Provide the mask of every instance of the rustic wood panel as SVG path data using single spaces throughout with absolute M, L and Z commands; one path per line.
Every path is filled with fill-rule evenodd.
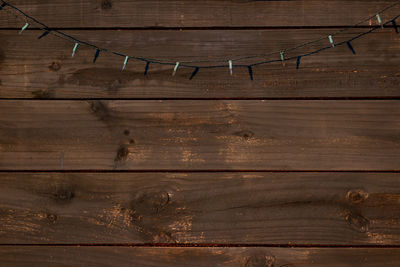
M 156 170 L 227 170 L 398 170 L 400 166 L 400 101 L 395 100 L 343 101 L 291 101 L 287 100 L 273 101 L 228 100 L 210 101 L 96 101 L 2 100 L 0 104 L 0 169 L 5 170 Z
M 303 267 L 307 266 L 320 267 L 374 267 L 383 265 L 387 267 L 400 265 L 400 249 L 373 249 L 351 248 L 347 249 L 337 248 L 306 248 L 302 249 L 294 248 L 178 248 L 117 247 L 0 247 L 0 255 L 3 267 L 20 267 L 27 266 L 31 267 L 60 266 L 90 267 L 95 266 L 208 266 L 242 266 L 251 267 L 255 266 L 278 267 L 290 266 Z
M 327 26 L 352 25 L 374 14 L 379 10 L 395 2 L 395 0 L 342 1 L 338 0 L 271 1 L 217 0 L 171 0 L 167 1 L 149 0 L 94 0 L 86 1 L 74 0 L 70 1 L 54 0 L 33 0 L 9 1 L 53 27 L 216 27 L 236 27 L 295 26 Z M 16 27 L 15 21 L 11 15 L 1 15 L 0 20 L 0 27 Z M 400 7 L 387 12 L 387 16 L 400 12 Z M 376 21 L 370 21 L 365 24 L 373 23 Z
M 164 243 L 243 244 L 318 244 L 341 245 L 400 245 L 400 191 L 399 174 L 369 173 L 211 173 L 0 173 L 0 244 L 45 244 Z
M 284 68 L 280 62 L 254 68 L 255 81 L 250 81 L 247 69 L 234 69 L 234 77 L 230 76 L 227 69 L 201 70 L 194 80 L 188 81 L 193 69 L 180 69 L 175 77 L 172 77 L 172 66 L 151 65 L 148 77 L 143 76 L 145 63 L 130 61 L 126 71 L 121 71 L 124 58 L 102 53 L 96 64 L 92 63 L 94 49 L 80 48 L 76 57 L 71 59 L 72 43 L 50 36 L 43 40 L 37 40 L 38 31 L 25 32 L 21 37 L 16 31 L 0 31 L 0 98 L 7 98 L 248 98 L 303 97 L 400 97 L 400 55 L 400 34 L 395 34 L 390 28 L 381 32 L 376 32 L 352 43 L 359 55 L 353 56 L 347 47 L 342 46 L 319 54 L 302 59 L 301 69 L 295 70 L 295 62 L 288 62 Z M 142 55 L 152 58 L 156 57 L 181 61 L 207 58 L 207 56 L 228 58 L 232 55 L 244 55 L 265 53 L 296 45 L 330 33 L 335 30 L 329 29 L 321 30 L 312 29 L 308 30 L 214 31 L 76 31 L 68 32 L 104 47 L 113 48 L 132 55 Z M 328 45 L 326 39 L 310 47 L 286 54 L 289 57 Z M 335 40 L 339 41 L 349 38 L 358 31 L 338 36 Z M 267 59 L 280 57 L 276 55 Z
M 389 28 L 353 42 L 358 56 L 353 56 L 346 47 L 340 47 L 302 60 L 301 70 L 295 70 L 294 62 L 254 68 L 255 81 L 251 82 L 246 69 L 234 69 L 234 77 L 229 77 L 227 69 L 201 70 L 193 81 L 187 80 L 192 70 L 180 69 L 175 77 L 171 76 L 172 66 L 151 66 L 149 76 L 143 76 L 144 64 L 130 61 L 127 71 L 121 72 L 123 59 L 102 53 L 96 65 L 92 65 L 93 50 L 81 46 L 76 57 L 71 59 L 72 44 L 51 36 L 37 42 L 38 31 L 28 31 L 21 35 L 12 29 L 23 25 L 6 10 L 0 12 L 0 109 L 0 266 L 161 266 L 400 266 L 400 181 L 398 172 L 328 172 L 333 171 L 400 171 L 400 101 L 325 101 L 282 101 L 275 98 L 400 98 L 400 36 Z M 396 0 L 342 1 L 271 1 L 119 0 L 59 1 L 21 0 L 14 4 L 51 26 L 69 29 L 68 33 L 102 46 L 130 54 L 176 61 L 223 57 L 225 62 L 234 55 L 263 54 L 327 35 L 373 14 Z M 145 244 L 183 244 L 202 247 L 132 247 Z M 286 54 L 292 56 L 328 45 L 325 39 L 311 47 Z M 338 43 L 365 29 L 352 30 L 334 38 Z M 254 170 L 317 170 L 325 172 L 250 172 Z M 385 21 L 400 13 L 399 7 L 381 15 Z M 68 170 L 73 172 L 28 172 L 34 170 Z M 375 246 L 370 248 L 333 248 L 337 246 Z M 294 245 L 300 248 L 283 248 L 278 245 Z M 230 244 L 248 247 L 217 247 Z M 363 26 L 377 24 L 374 18 Z M 119 170 L 133 170 L 139 172 L 115 172 Z M 62 99 L 41 101 L 33 99 Z

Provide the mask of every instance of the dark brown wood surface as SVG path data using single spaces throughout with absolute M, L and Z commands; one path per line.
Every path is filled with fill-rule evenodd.
M 206 267 L 213 266 L 237 266 L 254 267 L 258 266 L 277 267 L 293 266 L 298 267 L 349 267 L 374 267 L 378 266 L 395 267 L 400 265 L 400 249 L 394 249 L 326 248 L 306 248 L 302 249 L 292 248 L 174 248 L 129 247 L 0 247 L 0 255 L 3 267 L 15 267 L 28 266 L 32 267 L 55 266 L 95 267 L 116 266 L 202 266 Z
M 20 36 L 17 31 L 26 22 L 16 19 L 7 7 L 0 14 L 0 266 L 264 266 L 273 267 L 304 266 L 400 266 L 400 35 L 389 27 L 351 42 L 358 55 L 353 55 L 345 45 L 302 59 L 300 69 L 296 71 L 294 62 L 271 64 L 254 68 L 254 81 L 250 81 L 247 69 L 234 68 L 232 78 L 227 69 L 201 70 L 194 80 L 188 81 L 192 69 L 180 68 L 176 76 L 172 77 L 172 66 L 150 65 L 149 75 L 143 76 L 144 64 L 130 60 L 126 71 L 121 71 L 124 58 L 102 53 L 93 65 L 94 50 L 80 46 L 75 58 L 71 58 L 73 44 L 50 35 L 40 40 L 34 24 Z M 371 16 L 396 0 L 295 0 L 291 1 L 165 0 L 69 0 L 7 0 L 47 24 L 99 46 L 131 55 L 174 61 L 222 59 L 224 64 L 233 57 L 277 52 L 273 55 L 237 63 L 249 64 L 264 59 L 279 59 L 279 51 L 330 34 Z M 336 43 L 368 30 L 378 19 L 373 18 L 335 37 Z M 320 42 L 285 54 L 290 57 L 330 45 L 324 37 Z M 400 13 L 400 5 L 380 15 L 385 22 Z
M 400 157 L 400 100 L 308 101 L 256 101 L 252 100 L 184 101 L 78 101 L 20 100 L 10 101 L 2 100 L 0 104 L 0 137 L 1 143 L 0 170 L 364 170 L 394 171 L 399 169 Z
M 400 40 L 400 34 L 395 34 L 392 29 L 386 29 L 352 42 L 357 53 L 355 57 L 345 45 L 302 59 L 301 69 L 296 70 L 294 61 L 288 62 L 284 68 L 281 63 L 274 63 L 253 68 L 255 81 L 250 81 L 247 68 L 233 69 L 234 76 L 230 77 L 228 69 L 201 70 L 194 80 L 188 80 L 193 70 L 181 68 L 175 77 L 171 76 L 173 66 L 151 65 L 148 76 L 144 76 L 144 63 L 131 60 L 126 71 L 121 71 L 124 58 L 108 54 L 101 54 L 96 64 L 92 63 L 94 49 L 80 47 L 75 58 L 71 58 L 73 43 L 51 36 L 43 40 L 37 41 L 38 31 L 28 31 L 21 36 L 15 31 L 0 31 L 0 98 L 39 98 L 43 99 L 60 98 L 176 98 L 246 98 L 369 97 L 400 97 L 400 87 L 398 83 L 400 75 L 400 58 L 398 53 Z M 278 51 L 283 47 L 291 47 L 327 34 L 338 29 L 309 29 L 305 30 L 210 31 L 77 31 L 69 31 L 72 35 L 81 37 L 103 47 L 116 49 L 128 54 L 182 61 L 203 58 L 209 55 L 213 58 L 228 58 L 233 55 L 258 54 L 268 51 Z M 328 38 L 311 46 L 287 53 L 288 57 L 308 52 L 327 45 Z M 337 37 L 338 41 L 347 39 L 366 29 L 357 29 Z M 278 53 L 266 59 L 280 58 Z
M 43 21 L 51 27 L 142 27 L 146 28 L 159 27 L 247 27 L 296 26 L 338 26 L 353 25 L 362 20 L 371 16 L 388 5 L 393 4 L 397 0 L 365 0 L 361 1 L 327 0 L 262 1 L 232 0 L 136 0 L 88 0 L 84 1 L 74 0 L 67 1 L 59 0 L 21 0 L 17 1 L 7 0 Z M 17 27 L 12 15 L 7 16 L 0 16 L 0 27 Z M 382 19 L 392 16 L 399 13 L 400 7 L 384 12 Z M 362 25 L 369 25 L 377 21 L 372 19 Z
M 343 245 L 400 245 L 400 203 L 399 174 L 336 173 L 223 173 L 208 172 L 204 173 L 36 173 L 0 173 L 1 214 L 0 219 L 0 244 L 119 244 L 169 243 L 176 244 L 262 244 L 297 245 L 308 244 Z

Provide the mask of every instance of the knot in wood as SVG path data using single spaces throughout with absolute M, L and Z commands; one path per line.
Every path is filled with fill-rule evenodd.
M 61 68 L 61 66 L 59 62 L 52 62 L 52 63 L 49 67 L 50 70 L 53 71 L 59 71 Z
M 0 49 L 0 63 L 2 63 L 5 59 L 5 52 L 4 51 Z
M 356 190 L 352 190 L 348 191 L 346 198 L 351 202 L 355 204 L 358 204 L 364 202 L 368 197 L 368 193 L 367 193 L 362 190 L 358 189 Z
M 248 140 L 254 136 L 254 133 L 252 131 L 244 130 L 242 131 L 236 132 L 235 135 L 236 135 L 243 138 L 243 139 Z
M 245 265 L 247 267 L 273 267 L 275 266 L 276 258 L 273 256 L 257 255 L 253 255 L 255 256 L 251 256 L 247 261 Z
M 51 223 L 55 223 L 57 219 L 57 216 L 54 214 L 49 214 L 48 213 L 47 218 Z
M 107 89 L 111 91 L 115 91 L 119 89 L 124 83 L 124 81 L 120 79 L 118 79 L 114 80 L 112 83 L 111 81 Z
M 69 201 L 73 199 L 75 195 L 73 194 L 75 193 L 70 190 L 62 189 L 59 189 L 54 195 L 57 200 L 64 201 Z
M 105 121 L 109 119 L 110 119 L 110 111 L 108 107 L 106 102 L 100 101 L 89 101 L 88 103 L 90 104 L 90 108 L 94 115 L 98 117 L 100 120 Z
M 364 233 L 368 232 L 369 226 L 369 220 L 360 214 L 355 213 L 353 212 L 349 212 L 345 217 L 346 220 L 351 227 L 355 230 L 359 232 Z
M 121 145 L 117 151 L 117 155 L 116 156 L 115 161 L 122 161 L 126 160 L 129 154 L 129 150 L 127 146 L 125 145 Z
M 168 192 L 162 191 L 152 191 L 154 192 L 149 192 L 139 193 L 134 200 L 132 204 L 132 207 L 136 212 L 137 213 L 145 215 L 148 214 L 156 214 L 163 210 L 169 203 L 170 202 L 170 198 Z
M 34 99 L 35 98 L 48 99 L 52 97 L 53 97 L 53 92 L 50 91 L 45 89 L 41 89 L 41 90 L 34 91 L 31 93 Z
M 109 0 L 102 0 L 101 7 L 103 10 L 107 10 L 112 8 L 112 2 Z

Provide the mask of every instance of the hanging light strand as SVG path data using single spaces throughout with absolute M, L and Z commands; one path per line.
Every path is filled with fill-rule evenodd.
M 334 42 L 333 36 L 346 30 L 351 27 L 341 30 L 328 36 L 330 46 L 323 47 L 308 53 L 287 57 L 285 54 L 286 51 L 291 51 L 316 43 L 324 38 L 319 38 L 293 47 L 280 50 L 280 59 L 266 60 L 253 63 L 251 65 L 241 64 L 232 64 L 235 61 L 254 58 L 274 54 L 275 52 L 267 54 L 248 56 L 230 59 L 227 65 L 222 64 L 198 65 L 193 63 L 204 63 L 219 62 L 216 60 L 189 61 L 167 61 L 159 59 L 152 59 L 136 56 L 131 56 L 115 51 L 99 47 L 91 43 L 82 40 L 58 30 L 51 29 L 43 23 L 27 14 L 22 10 L 3 0 L 0 0 L 0 10 L 6 8 L 10 8 L 20 15 L 24 16 L 25 20 L 36 23 L 43 32 L 37 39 L 41 39 L 50 34 L 55 36 L 75 43 L 73 50 L 72 57 L 74 57 L 79 46 L 82 45 L 95 49 L 93 61 L 95 63 L 101 53 L 110 53 L 119 56 L 124 57 L 125 59 L 122 69 L 125 70 L 129 59 L 141 61 L 146 63 L 144 74 L 148 74 L 150 64 L 169 65 L 174 66 L 173 77 L 179 68 L 190 68 L 194 69 L 189 79 L 193 79 L 201 69 L 211 69 L 228 67 L 230 75 L 233 75 L 233 66 L 240 68 L 244 67 L 248 69 L 250 79 L 253 80 L 253 67 L 266 64 L 280 61 L 284 64 L 285 61 L 296 60 L 296 68 L 298 69 L 302 58 L 316 54 L 328 49 L 343 45 L 347 45 L 353 54 L 356 52 L 350 42 L 387 25 L 391 24 L 396 32 L 399 32 L 398 26 L 396 22 L 400 15 L 395 16 L 386 22 L 382 21 L 381 14 L 385 11 L 398 5 L 400 1 L 398 1 L 380 11 L 374 15 L 378 21 L 379 26 L 371 26 L 371 29 L 367 31 L 354 36 L 348 40 L 340 42 Z M 21 29 L 20 34 L 31 25 L 27 22 Z M 368 20 L 363 20 L 355 25 L 353 28 L 363 23 Z

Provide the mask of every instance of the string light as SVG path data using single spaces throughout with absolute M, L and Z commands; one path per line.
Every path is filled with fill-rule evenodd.
M 332 47 L 336 47 L 335 46 L 332 35 L 329 35 L 328 38 L 330 42 Z
M 285 52 L 283 51 L 280 52 L 280 57 L 282 62 L 282 66 L 285 67 Z
M 40 39 L 41 39 L 46 36 L 50 33 L 50 30 L 46 30 L 37 38 Z
M 346 43 L 348 47 L 354 55 L 355 53 L 356 55 L 356 53 L 353 47 L 350 42 L 351 41 L 347 41 Z
M 149 68 L 151 62 L 149 61 L 147 61 L 145 67 L 144 75 L 147 75 Z
M 75 43 L 72 54 L 72 59 L 74 57 L 79 46 L 79 43 Z
M 94 64 L 97 60 L 101 51 L 99 48 L 97 48 L 94 56 L 93 62 Z
M 200 68 L 199 67 L 195 67 L 195 69 L 192 74 L 190 78 L 191 81 L 195 76 L 196 76 L 199 71 Z
M 26 23 L 21 29 L 19 33 L 20 34 L 21 34 L 29 27 L 29 23 Z
M 172 76 L 175 76 L 178 69 L 180 65 L 180 62 L 176 62 L 176 64 L 173 71 Z
M 122 70 L 125 70 L 128 62 L 129 60 L 129 56 L 126 56 L 123 64 Z
M 250 80 L 253 80 L 253 73 L 252 66 L 248 66 L 248 73 L 249 71 Z
M 399 0 L 375 14 L 375 15 L 358 23 L 352 27 L 348 27 L 328 36 L 330 46 L 323 47 L 307 53 L 290 57 L 285 57 L 285 51 L 292 51 L 313 44 L 322 40 L 327 37 L 319 38 L 315 40 L 304 43 L 291 48 L 287 48 L 280 51 L 280 59 L 265 60 L 248 65 L 244 64 L 235 64 L 235 67 L 244 67 L 248 69 L 250 80 L 253 80 L 253 67 L 260 65 L 281 61 L 284 65 L 284 61 L 296 60 L 296 69 L 299 68 L 301 58 L 319 53 L 332 47 L 343 45 L 347 45 L 353 54 L 356 53 L 350 42 L 373 32 L 379 28 L 383 28 L 386 25 L 391 23 L 396 33 L 400 33 L 396 21 L 400 16 L 399 14 L 387 22 L 383 22 L 380 15 L 385 11 L 394 7 L 400 4 L 400 0 Z M 37 39 L 41 39 L 49 34 L 53 34 L 55 36 L 75 43 L 72 54 L 74 58 L 79 45 L 83 45 L 96 49 L 93 61 L 95 63 L 99 56 L 100 52 L 107 52 L 119 56 L 124 57 L 125 59 L 122 69 L 125 70 L 129 59 L 134 59 L 139 61 L 146 62 L 144 75 L 147 75 L 151 63 L 162 65 L 169 65 L 175 66 L 172 75 L 174 76 L 179 68 L 181 67 L 194 69 L 189 79 L 192 80 L 197 74 L 201 68 L 215 69 L 216 68 L 226 67 L 226 65 L 213 64 L 200 66 L 192 63 L 201 63 L 222 62 L 215 60 L 189 61 L 181 62 L 174 62 L 157 59 L 151 59 L 135 56 L 130 56 L 114 51 L 96 46 L 96 45 L 78 39 L 68 34 L 58 30 L 51 29 L 43 23 L 27 14 L 22 10 L 3 0 L 1 0 L 0 11 L 6 7 L 13 9 L 18 15 L 20 14 L 30 21 L 36 23 L 43 32 Z M 354 36 L 350 39 L 342 42 L 335 43 L 333 39 L 335 35 L 345 31 L 350 28 L 354 28 L 369 20 L 375 16 L 381 26 L 371 26 L 371 29 L 367 31 Z M 277 52 L 272 52 L 272 53 L 260 55 L 246 56 L 238 58 L 229 59 L 228 64 L 230 75 L 233 75 L 233 61 L 264 57 L 271 55 Z M 20 34 L 31 25 L 27 22 L 21 29 Z
M 280 52 L 281 60 L 281 61 L 285 61 L 285 55 L 284 51 L 282 51 Z
M 399 30 L 395 19 L 394 18 L 391 22 L 393 26 L 393 28 L 394 28 L 396 33 L 399 33 Z
M 296 60 L 296 69 L 299 69 L 301 61 L 301 56 L 298 56 Z
M 384 27 L 384 26 L 381 18 L 379 14 L 376 14 L 376 17 L 378 22 L 381 26 L 382 30 Z

